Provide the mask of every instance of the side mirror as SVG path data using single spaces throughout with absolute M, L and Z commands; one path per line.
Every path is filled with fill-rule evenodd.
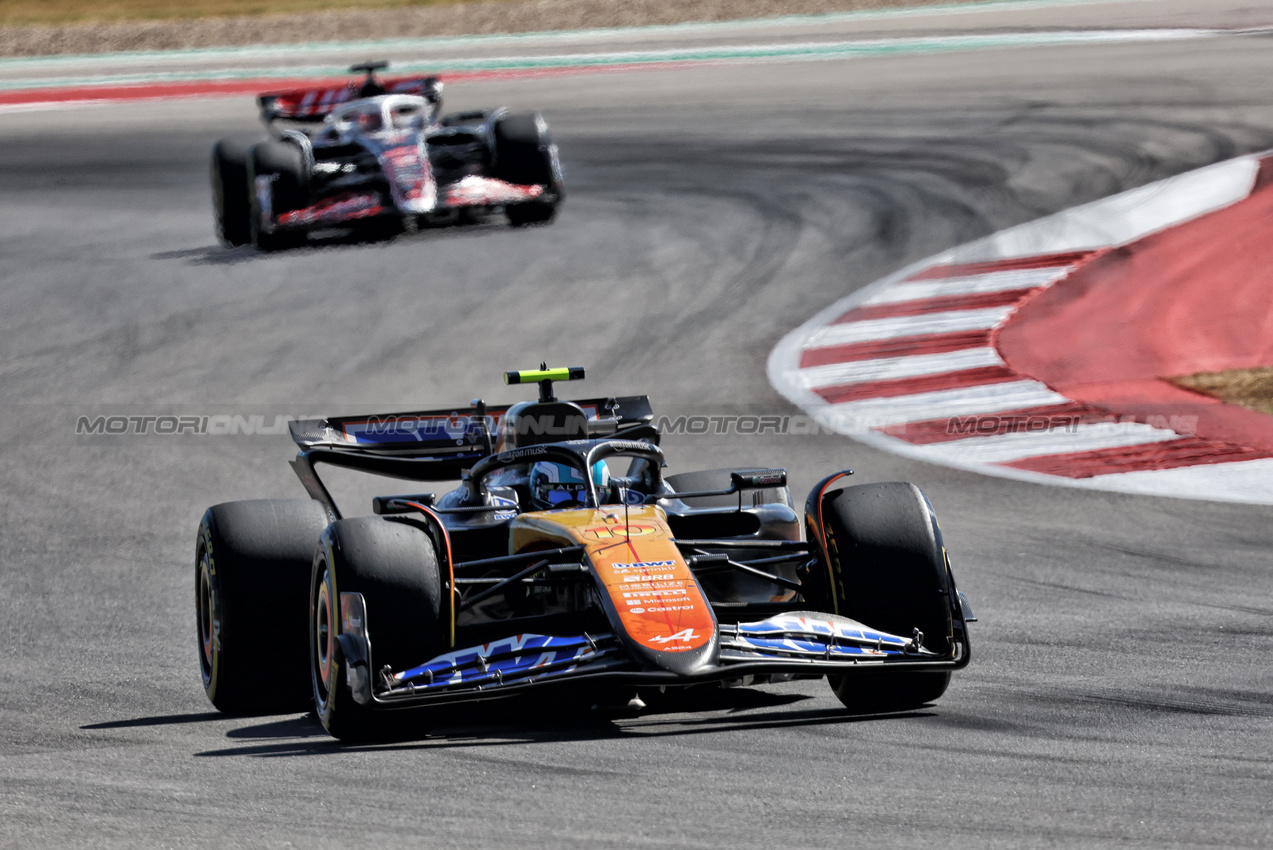
M 385 515 L 404 514 L 416 511 L 402 503 L 413 502 L 430 507 L 434 504 L 435 494 L 431 493 L 420 494 L 381 496 L 373 497 L 372 503 L 373 507 L 373 513 L 377 515 Z
M 730 473 L 731 484 L 727 489 L 679 492 L 668 495 L 657 495 L 648 497 L 646 502 L 655 502 L 667 499 L 681 499 L 712 496 L 723 496 L 739 494 L 739 505 L 741 509 L 741 493 L 750 490 L 785 487 L 787 483 L 787 474 L 785 469 L 760 469 L 762 470 L 736 471 Z
M 730 473 L 733 489 L 738 491 L 760 489 L 785 487 L 787 483 L 787 473 L 785 469 L 765 469 L 741 472 L 736 471 Z
M 619 420 L 616 418 L 591 418 L 586 421 L 586 431 L 589 436 L 607 436 L 616 432 L 619 427 Z

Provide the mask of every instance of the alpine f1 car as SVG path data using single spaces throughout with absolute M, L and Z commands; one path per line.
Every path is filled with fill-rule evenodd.
M 544 119 L 538 113 L 514 113 L 505 108 L 442 114 L 442 83 L 435 77 L 375 78 L 386 62 L 355 65 L 350 71 L 367 73 L 362 83 L 262 94 L 257 100 L 271 138 L 225 138 L 213 147 L 211 174 L 217 232 L 224 245 L 235 246 L 251 243 L 266 251 L 304 243 L 310 231 L 376 223 L 412 227 L 477 218 L 500 207 L 514 226 L 551 221 L 563 198 L 562 169 Z
M 398 735 L 445 704 L 533 694 L 618 693 L 636 709 L 658 689 L 761 683 L 827 676 L 839 700 L 854 711 L 905 710 L 936 700 L 970 659 L 968 600 L 957 590 L 932 505 L 909 483 L 848 484 L 849 470 L 828 475 L 809 492 L 802 519 L 793 506 L 784 469 L 741 469 L 668 474 L 649 402 L 644 396 L 562 401 L 553 396 L 553 382 L 584 377 L 580 368 L 507 372 L 508 384 L 539 382 L 538 400 L 497 407 L 476 400 L 468 408 L 297 421 L 290 426 L 300 452 L 291 463 L 311 499 L 229 502 L 206 510 L 196 547 L 197 615 L 202 679 L 208 698 L 222 712 L 259 713 L 315 708 L 326 731 L 343 740 Z M 446 494 L 411 491 L 374 497 L 371 516 L 343 515 L 317 471 L 321 464 L 414 482 L 460 482 Z

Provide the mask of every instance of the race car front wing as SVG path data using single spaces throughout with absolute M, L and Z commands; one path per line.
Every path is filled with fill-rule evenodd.
M 971 660 L 965 630 L 949 655 L 939 655 L 922 647 L 923 635 L 917 632 L 910 639 L 877 631 L 844 617 L 811 612 L 791 612 L 756 622 L 721 625 L 719 661 L 687 674 L 641 669 L 629 656 L 614 633 L 568 637 L 524 634 L 440 655 L 421 665 L 398 672 L 385 668 L 370 676 L 372 647 L 359 616 L 340 638 L 351 692 L 359 704 L 398 707 L 506 697 L 537 687 L 570 682 L 609 683 L 636 687 L 681 686 L 759 676 L 815 677 L 830 674 L 863 673 L 884 668 L 939 671 L 961 669 Z M 342 609 L 359 611 L 363 603 L 359 594 L 342 594 Z

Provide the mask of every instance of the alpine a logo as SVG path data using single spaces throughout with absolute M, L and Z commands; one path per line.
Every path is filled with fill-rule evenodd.
M 688 628 L 676 633 L 665 636 L 661 635 L 649 638 L 647 642 L 663 645 L 676 641 L 689 643 L 697 637 L 693 628 Z

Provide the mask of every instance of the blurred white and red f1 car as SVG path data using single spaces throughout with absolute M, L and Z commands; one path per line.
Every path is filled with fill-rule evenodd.
M 212 154 L 211 174 L 217 234 L 228 247 L 251 243 L 266 251 L 302 244 L 310 231 L 377 223 L 406 228 L 476 219 L 500 207 L 514 226 L 551 221 L 563 198 L 562 169 L 545 121 L 538 113 L 515 113 L 503 108 L 441 115 L 442 84 L 436 77 L 375 78 L 386 62 L 355 65 L 350 72 L 366 72 L 362 82 L 265 94 L 257 99 L 271 138 L 231 137 L 217 141 Z
M 811 489 L 801 518 L 791 501 L 785 469 L 728 469 L 667 475 L 652 412 L 645 396 L 562 402 L 553 397 L 552 382 L 583 377 L 582 368 L 507 372 L 508 383 L 540 383 L 540 399 L 516 404 L 292 422 L 292 435 L 301 450 L 292 465 L 312 499 L 219 503 L 204 514 L 195 551 L 197 615 L 203 685 L 219 710 L 257 714 L 314 707 L 324 727 L 338 738 L 364 739 L 425 729 L 436 706 L 526 694 L 583 693 L 584 702 L 637 708 L 667 690 L 828 677 L 842 703 L 858 712 L 909 709 L 937 699 L 970 658 L 967 599 L 957 590 L 932 505 L 912 483 L 849 484 L 846 470 L 828 476 Z M 320 464 L 411 481 L 459 481 L 444 495 L 409 491 L 372 499 L 373 516 L 344 515 L 316 470 Z

